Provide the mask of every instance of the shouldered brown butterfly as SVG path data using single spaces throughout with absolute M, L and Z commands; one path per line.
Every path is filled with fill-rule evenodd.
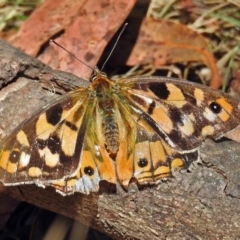
M 240 121 L 240 113 L 239 102 L 226 94 L 202 85 L 166 77 L 145 77 L 125 78 L 114 81 L 110 79 L 102 72 L 95 68 L 94 73 L 88 87 L 82 87 L 59 97 L 26 120 L 5 139 L 0 149 L 0 180 L 7 186 L 34 183 L 42 187 L 51 186 L 63 195 L 67 195 L 79 192 L 86 194 L 99 191 L 99 182 L 103 180 L 113 184 L 120 183 L 124 188 L 128 187 L 130 180 L 135 179 L 139 184 L 153 183 L 162 178 L 170 176 L 173 168 L 188 168 L 191 163 L 199 158 L 199 147 L 206 138 L 218 139 L 225 133 L 237 127 Z

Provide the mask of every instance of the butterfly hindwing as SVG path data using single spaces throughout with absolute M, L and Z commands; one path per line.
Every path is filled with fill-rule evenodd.
M 165 142 L 154 130 L 150 124 L 145 119 L 142 115 L 131 108 L 130 105 L 121 103 L 118 107 L 125 109 L 125 114 L 122 114 L 124 117 L 125 126 L 131 126 L 131 130 L 120 143 L 119 150 L 116 159 L 117 174 L 119 182 L 126 188 L 128 187 L 130 180 L 135 179 L 139 184 L 146 183 L 153 183 L 162 178 L 165 177 L 171 176 L 172 169 L 177 169 L 186 168 L 194 161 L 198 159 L 198 149 L 193 149 L 188 152 L 183 154 L 175 150 L 167 144 Z M 121 131 L 127 131 L 123 126 Z

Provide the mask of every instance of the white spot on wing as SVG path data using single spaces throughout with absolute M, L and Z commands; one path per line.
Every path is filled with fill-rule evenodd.
M 209 108 L 205 108 L 204 113 L 203 111 L 203 116 L 208 120 L 211 122 L 214 122 L 216 118 L 216 116 Z
M 18 166 L 22 168 L 27 166 L 28 166 L 28 165 L 30 161 L 30 155 L 24 152 L 22 152 L 20 158 L 19 165 L 21 166 Z
M 94 146 L 96 152 L 96 156 L 100 156 L 100 147 L 97 145 Z
M 77 181 L 75 190 L 76 192 L 80 192 L 85 194 L 89 194 L 91 192 L 98 192 L 99 188 L 100 176 L 98 174 L 96 169 L 95 168 L 95 173 L 97 173 L 93 176 L 91 176 L 91 178 L 87 175 L 85 175 Z

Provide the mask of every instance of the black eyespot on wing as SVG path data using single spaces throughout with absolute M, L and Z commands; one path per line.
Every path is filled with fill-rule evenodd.
M 209 107 L 212 112 L 216 114 L 219 114 L 220 113 L 222 109 L 221 105 L 215 102 L 211 102 L 213 103 L 210 103 Z
M 94 173 L 94 169 L 91 167 L 89 166 L 84 168 L 84 173 L 89 176 L 92 176 Z
M 148 164 L 148 160 L 145 158 L 140 158 L 138 162 L 138 166 L 142 168 L 147 166 Z
M 161 99 L 166 99 L 168 98 L 170 93 L 165 83 L 151 83 L 150 85 L 149 83 L 149 88 L 155 95 Z
M 15 163 L 19 161 L 20 155 L 20 151 L 18 150 L 13 150 L 10 155 L 9 157 L 9 161 L 12 163 Z
M 46 112 L 46 116 L 48 123 L 49 123 L 55 126 L 57 124 L 60 122 L 63 110 L 61 106 L 59 105 L 55 107 Z

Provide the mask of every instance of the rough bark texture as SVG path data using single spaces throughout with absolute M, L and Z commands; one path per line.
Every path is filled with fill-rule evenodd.
M 119 188 L 117 194 L 104 193 L 87 195 L 77 194 L 67 197 L 63 197 L 50 188 L 43 189 L 33 185 L 29 186 L 4 187 L 0 184 L 0 205 L 4 201 L 3 197 L 11 196 L 19 200 L 25 201 L 46 209 L 54 211 L 88 224 L 106 233 L 116 239 L 240 239 L 239 225 L 240 221 L 240 151 L 239 144 L 231 141 L 224 141 L 217 143 L 208 140 L 201 149 L 202 160 L 208 164 L 196 165 L 190 172 L 184 171 L 175 173 L 173 178 L 154 186 L 146 186 L 140 190 L 132 182 L 127 193 Z M 3 88 L 0 94 L 1 105 L 0 120 L 0 130 L 1 138 L 10 132 L 23 120 L 34 111 L 48 102 L 55 95 L 43 89 L 37 80 L 52 80 L 55 89 L 57 87 L 56 82 L 61 84 L 65 81 L 65 85 L 68 89 L 67 81 L 71 83 L 70 89 L 85 83 L 70 74 L 54 71 L 39 61 L 24 54 L 0 41 L 0 83 Z

